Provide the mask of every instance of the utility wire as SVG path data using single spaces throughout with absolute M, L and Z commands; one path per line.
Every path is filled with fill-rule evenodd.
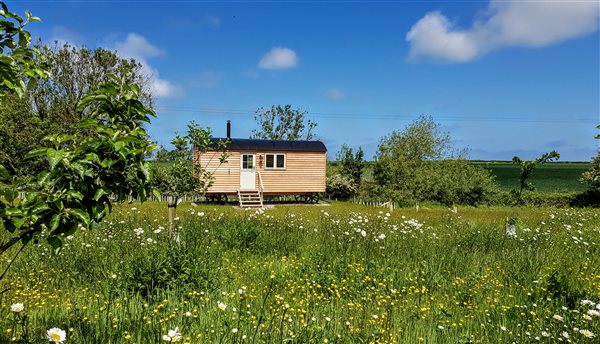
M 594 122 L 594 119 L 584 118 L 528 118 L 524 116 L 495 116 L 474 118 L 464 115 L 438 115 L 433 118 L 439 120 L 485 122 L 518 122 L 541 123 L 569 123 L 578 122 L 585 123 Z M 414 118 L 412 115 L 408 116 L 404 114 L 387 114 L 383 113 L 379 114 L 367 113 L 337 113 L 315 112 L 308 112 L 305 117 L 312 118 L 341 119 L 368 120 L 410 120 Z M 155 110 L 170 112 L 204 113 L 211 114 L 236 115 L 242 115 L 253 116 L 256 111 L 250 110 L 198 107 L 199 108 L 167 105 L 158 105 Z

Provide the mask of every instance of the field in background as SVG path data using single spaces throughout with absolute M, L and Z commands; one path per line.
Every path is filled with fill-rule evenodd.
M 109 218 L 93 230 L 81 230 L 65 240 L 65 248 L 56 256 L 43 241 L 27 248 L 2 283 L 0 303 L 0 342 L 47 343 L 44 332 L 53 326 L 67 330 L 67 343 L 161 343 L 171 329 L 181 333 L 183 343 L 518 343 L 570 341 L 576 343 L 594 343 L 600 333 L 600 313 L 595 308 L 600 299 L 600 214 L 595 210 L 536 208 L 459 208 L 457 214 L 445 209 L 397 209 L 390 213 L 385 209 L 338 202 L 328 206 L 278 205 L 274 209 L 245 211 L 228 206 L 182 204 L 178 209 L 177 240 L 167 234 L 167 204 L 149 203 L 118 206 Z M 9 309 L 16 303 L 24 303 L 24 311 L 16 314 Z M 514 227 L 514 234 L 507 234 L 507 218 Z
M 591 167 L 590 163 L 577 162 L 573 163 L 565 163 L 557 162 L 538 166 L 531 175 L 530 180 L 536 187 L 536 191 L 543 192 L 580 192 L 588 189 L 588 185 L 579 182 L 582 173 L 586 171 Z M 472 163 L 489 169 L 496 178 L 496 181 L 501 190 L 508 191 L 518 188 L 520 171 L 519 166 L 508 162 L 502 162 L 478 161 Z

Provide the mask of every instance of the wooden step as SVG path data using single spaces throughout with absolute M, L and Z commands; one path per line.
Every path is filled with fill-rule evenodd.
M 257 190 L 238 190 L 238 195 L 239 203 L 240 207 L 263 207 L 263 199 L 261 193 Z

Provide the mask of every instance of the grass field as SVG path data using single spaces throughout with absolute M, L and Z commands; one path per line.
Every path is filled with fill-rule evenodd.
M 588 186 L 579 182 L 582 173 L 590 169 L 591 163 L 561 163 L 559 162 L 542 165 L 535 169 L 531 176 L 530 181 L 536 186 L 536 190 L 540 192 L 579 192 L 587 190 Z M 507 191 L 518 188 L 520 171 L 519 166 L 508 162 L 475 162 L 473 163 L 489 169 L 496 178 L 496 181 L 500 189 Z
M 160 343 L 166 340 L 187 343 L 510 343 L 553 342 L 594 343 L 600 332 L 600 233 L 600 214 L 593 210 L 567 210 L 528 208 L 459 209 L 457 214 L 444 209 L 396 209 L 390 215 L 383 209 L 340 203 L 327 206 L 284 205 L 262 211 L 244 211 L 228 206 L 179 206 L 177 224 L 179 241 L 168 237 L 165 204 L 152 203 L 116 207 L 109 219 L 93 230 L 81 230 L 65 240 L 65 248 L 56 256 L 45 243 L 33 244 L 25 250 L 2 282 L 2 290 L 9 288 L 0 298 L 0 342 L 47 343 L 46 330 L 55 326 L 67 331 L 67 343 Z M 506 218 L 515 224 L 515 236 L 507 235 Z M 11 305 L 23 303 L 22 312 L 11 312 Z M 9 257 L 4 257 L 0 265 L 6 265 Z

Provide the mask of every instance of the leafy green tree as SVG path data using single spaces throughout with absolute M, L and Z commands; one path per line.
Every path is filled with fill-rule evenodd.
M 0 162 L 12 173 L 19 175 L 34 175 L 44 167 L 41 159 L 22 160 L 23 155 L 29 151 L 43 146 L 43 138 L 54 133 L 73 134 L 77 131 L 86 131 L 78 127 L 79 120 L 90 118 L 90 112 L 78 110 L 77 105 L 85 95 L 98 89 L 99 85 L 110 80 L 109 75 L 116 75 L 125 83 L 141 85 L 140 100 L 150 108 L 153 103 L 146 76 L 142 75 L 140 64 L 133 60 L 121 59 L 113 52 L 99 48 L 94 50 L 73 47 L 67 44 L 50 48 L 40 44 L 32 50 L 40 53 L 34 55 L 33 62 L 45 65 L 52 77 L 45 79 L 31 79 L 28 89 L 21 95 L 15 93 L 6 95 L 7 100 L 0 105 L 0 135 L 5 139 L 0 142 Z
M 214 180 L 213 175 L 214 170 L 209 170 L 205 167 L 193 164 L 193 149 L 205 153 L 209 150 L 220 150 L 219 165 L 225 162 L 229 155 L 226 149 L 226 141 L 215 141 L 211 140 L 212 132 L 211 128 L 203 128 L 192 120 L 188 125 L 188 133 L 184 137 L 177 134 L 171 142 L 175 148 L 172 153 L 173 159 L 171 164 L 167 166 L 155 165 L 155 175 L 152 184 L 162 194 L 167 196 L 167 201 L 169 212 L 169 230 L 171 235 L 173 235 L 173 220 L 176 216 L 177 207 L 184 195 L 203 194 L 212 184 Z
M 318 124 L 310 120 L 305 121 L 305 115 L 308 113 L 299 109 L 292 109 L 292 105 L 284 105 L 273 106 L 269 109 L 259 108 L 255 114 L 255 119 L 259 127 L 257 130 L 253 130 L 253 134 L 252 138 L 278 140 L 310 140 L 314 139 L 314 129 Z
M 356 192 L 361 184 L 361 180 L 363 171 L 365 166 L 364 153 L 360 146 L 355 154 L 352 149 L 347 144 L 343 144 L 337 156 L 337 160 L 339 161 L 341 166 L 340 173 L 351 180 L 355 187 Z
M 542 154 L 539 158 L 531 161 L 524 161 L 517 156 L 513 156 L 512 163 L 520 166 L 519 189 L 512 191 L 516 198 L 520 203 L 521 199 L 523 190 L 534 191 L 536 187 L 531 183 L 528 180 L 535 168 L 540 165 L 560 159 L 560 154 L 554 150 L 550 152 Z
M 45 239 L 55 250 L 62 246 L 62 238 L 75 232 L 80 226 L 89 227 L 101 221 L 111 210 L 110 195 L 115 195 L 117 201 L 138 199 L 144 201 L 149 195 L 150 165 L 143 158 L 153 150 L 143 126 L 154 113 L 140 101 L 140 87 L 134 84 L 127 84 L 115 76 L 92 93 L 82 98 L 78 105 L 79 111 L 90 113 L 90 117 L 77 124 L 82 130 L 72 134 L 57 134 L 46 137 L 47 146 L 30 152 L 24 158 L 44 157 L 45 167 L 36 177 L 19 178 L 0 165 L 0 222 L 3 231 L 0 254 L 5 253 L 18 243 L 23 243 L 0 278 L 1 280 L 17 256 L 32 239 Z M 31 77 L 46 77 L 48 72 L 44 67 L 35 64 L 36 59 L 30 58 L 35 52 L 24 37 L 30 36 L 23 28 L 26 23 L 37 19 L 26 11 L 27 21 L 8 11 L 6 5 L 0 2 L 4 19 L 0 23 L 3 48 L 0 54 L 0 103 L 4 103 L 10 93 L 24 97 L 25 83 Z
M 435 123 L 432 117 L 423 115 L 401 131 L 395 131 L 381 140 L 373 167 L 373 174 L 375 185 L 371 191 L 374 196 L 387 198 L 399 201 L 411 201 L 416 202 L 433 201 L 449 205 L 459 203 L 475 205 L 484 201 L 494 188 L 493 178 L 488 171 L 471 164 L 460 154 L 455 158 L 450 142 L 450 136 L 441 130 L 439 124 Z

